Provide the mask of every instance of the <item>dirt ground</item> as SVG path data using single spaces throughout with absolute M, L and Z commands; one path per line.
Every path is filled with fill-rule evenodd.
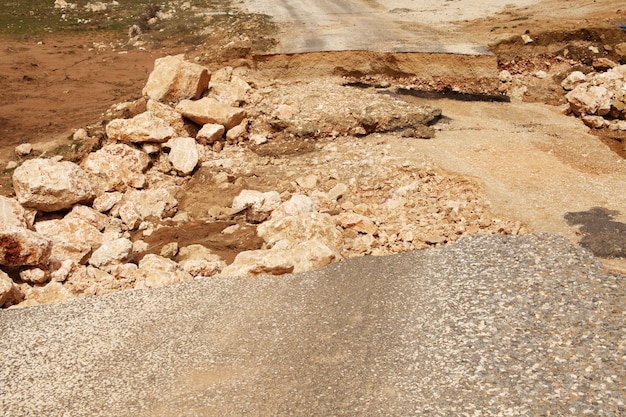
M 547 231 L 565 234 L 576 241 L 583 235 L 556 210 L 552 213 L 559 221 L 545 220 L 546 210 L 532 216 L 527 207 L 526 194 L 511 192 L 529 185 L 513 181 L 518 175 L 511 170 L 508 178 L 490 178 L 490 165 L 501 166 L 521 160 L 529 163 L 518 167 L 544 179 L 553 177 L 565 182 L 576 181 L 576 173 L 584 171 L 590 175 L 618 175 L 611 183 L 617 188 L 585 201 L 586 189 L 571 189 L 569 200 L 578 199 L 580 211 L 585 211 L 585 202 L 606 201 L 604 205 L 616 220 L 626 220 L 617 208 L 626 206 L 620 199 L 611 200 L 611 194 L 623 187 L 624 171 L 615 172 L 618 156 L 625 157 L 623 133 L 604 131 L 591 136 L 586 127 L 572 117 L 562 126 L 566 117 L 554 109 L 554 116 L 544 117 L 546 105 L 557 106 L 564 103 L 564 93 L 559 83 L 573 69 L 592 71 L 589 46 L 600 48 L 606 57 L 615 59 L 609 46 L 626 41 L 626 31 L 616 28 L 616 23 L 626 23 L 626 7 L 617 10 L 613 1 L 547 0 L 522 8 L 511 7 L 490 18 L 459 23 L 462 28 L 488 43 L 498 58 L 500 68 L 519 75 L 519 85 L 510 91 L 511 103 L 463 102 L 441 96 L 406 99 L 439 105 L 450 122 L 438 126 L 437 140 L 417 142 L 414 148 L 421 165 L 427 160 L 446 170 L 459 173 L 484 184 L 486 194 L 496 214 L 520 220 L 532 231 Z M 102 125 L 103 115 L 113 104 L 138 98 L 157 57 L 182 52 L 215 70 L 227 65 L 244 68 L 253 79 L 251 49 L 224 54 L 224 47 L 239 39 L 238 34 L 225 32 L 220 43 L 195 45 L 160 41 L 157 47 L 128 48 L 125 36 L 103 33 L 53 35 L 25 40 L 1 39 L 0 65 L 0 169 L 16 158 L 14 146 L 27 142 L 34 145 L 33 156 L 55 153 L 67 154 L 72 132 L 81 127 Z M 227 221 L 206 226 L 191 224 L 185 230 L 163 229 L 147 239 L 154 253 L 164 244 L 183 235 L 194 241 L 203 234 L 207 244 L 228 261 L 239 251 L 260 247 L 260 242 L 251 228 L 242 223 L 239 233 L 230 237 L 218 232 L 234 224 Z M 268 176 L 261 185 L 260 175 L 254 175 L 221 197 L 230 198 L 246 185 L 265 190 L 276 189 L 281 181 Z M 407 81 L 379 75 L 345 81 L 361 83 L 364 87 L 405 85 Z M 287 158 L 302 151 L 302 143 L 276 142 L 271 156 Z M 540 190 L 545 184 L 539 180 L 532 190 L 537 199 L 533 204 L 546 207 L 551 204 L 551 193 L 563 193 L 559 188 Z M 391 153 L 403 154 L 407 144 L 395 135 L 370 139 L 390 145 Z M 537 162 L 536 155 L 528 150 L 528 142 L 514 140 L 520 135 L 533 137 L 530 146 L 564 164 L 559 165 L 548 159 Z M 0 177 L 0 194 L 11 195 L 11 169 L 6 169 Z M 585 144 L 567 142 L 566 134 L 583 135 Z M 179 197 L 182 206 L 191 210 L 193 195 Z M 188 186 L 191 191 L 196 183 L 202 184 L 202 173 L 198 171 Z M 532 44 L 524 44 L 518 36 L 526 33 L 534 39 Z M 508 138 L 497 143 L 486 138 L 485 132 L 492 132 L 496 138 Z M 73 144 L 85 153 L 94 144 Z M 549 77 L 539 78 L 533 75 L 540 70 L 547 71 Z M 280 86 L 288 89 L 297 82 L 285 80 Z M 618 270 L 626 270 L 622 263 L 610 263 Z M 461 143 L 459 135 L 476 140 Z M 259 85 L 272 83 L 267 79 L 258 81 Z M 203 209 L 215 202 L 204 202 Z M 80 160 L 80 151 L 72 157 Z M 548 142 L 545 137 L 557 138 Z

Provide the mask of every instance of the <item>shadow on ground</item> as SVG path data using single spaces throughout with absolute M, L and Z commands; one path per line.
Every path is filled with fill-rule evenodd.
M 595 207 L 587 211 L 579 212 L 567 212 L 564 217 L 569 225 L 581 225 L 580 230 L 583 235 L 580 245 L 592 251 L 594 255 L 601 257 L 612 258 L 626 258 L 626 224 L 612 220 L 620 212 L 600 207 Z

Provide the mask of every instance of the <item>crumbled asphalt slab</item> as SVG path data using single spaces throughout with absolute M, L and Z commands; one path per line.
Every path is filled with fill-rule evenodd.
M 0 311 L 0 416 L 240 416 L 244 415 L 345 416 L 463 416 L 519 415 L 528 416 L 617 416 L 626 415 L 626 375 L 625 276 L 605 272 L 591 253 L 550 234 L 519 236 L 474 236 L 445 247 L 384 257 L 361 257 L 302 274 L 273 277 L 205 279 L 154 290 L 120 292 L 107 296 L 78 299 L 59 305 Z

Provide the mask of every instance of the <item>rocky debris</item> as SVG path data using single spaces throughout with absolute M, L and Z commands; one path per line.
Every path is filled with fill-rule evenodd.
M 47 262 L 50 257 L 52 249 L 52 242 L 48 239 L 40 234 L 23 227 L 19 227 L 6 225 L 0 225 L 0 265 L 9 266 L 39 265 Z
M 19 303 L 22 299 L 23 295 L 19 289 L 19 288 L 8 275 L 4 272 L 0 270 L 0 307 L 8 306 Z
M 176 55 L 156 59 L 154 69 L 151 73 L 143 90 L 143 94 L 156 101 L 167 102 L 171 102 L 178 101 L 182 99 L 198 99 L 207 90 L 211 76 L 207 68 L 197 64 L 186 61 L 183 55 Z
M 27 156 L 32 153 L 33 148 L 31 144 L 29 143 L 25 143 L 18 145 L 15 149 L 15 154 L 19 157 L 23 157 Z
M 583 77 L 582 73 L 574 72 L 565 79 L 563 87 L 572 89 L 566 96 L 570 111 L 581 118 L 588 126 L 595 128 L 608 128 L 614 130 L 626 130 L 626 64 L 609 68 L 605 72 L 591 73 Z
M 239 124 L 245 117 L 245 111 L 240 108 L 231 106 L 220 102 L 213 98 L 205 97 L 197 101 L 189 100 L 183 100 L 176 105 L 175 109 L 185 117 L 197 123 L 203 125 L 209 123 L 222 125 L 227 130 L 232 128 Z
M 171 139 L 163 145 L 163 148 L 169 149 L 169 153 L 168 158 L 174 168 L 183 175 L 188 175 L 192 173 L 198 164 L 199 160 L 199 152 L 198 152 L 196 139 L 189 137 L 179 137 Z
M 209 145 L 214 143 L 222 138 L 225 132 L 224 126 L 218 124 L 206 123 L 198 132 L 196 138 L 197 142 L 203 145 Z
M 102 180 L 99 188 L 105 191 L 125 191 L 127 187 L 137 188 L 141 188 L 145 187 L 147 181 L 144 173 L 148 168 L 150 161 L 149 156 L 144 152 L 125 144 L 109 144 L 96 151 L 89 154 L 82 164 L 84 170 L 96 176 Z
M 16 199 L 0 196 L 0 228 L 9 226 L 22 227 L 28 227 L 29 225 L 26 219 L 26 211 Z
M 236 107 L 241 105 L 245 101 L 247 93 L 251 90 L 251 86 L 244 80 L 240 77 L 236 76 L 232 76 L 228 80 L 218 81 L 211 81 L 209 92 L 209 96 L 214 98 L 223 103 Z
M 82 264 L 86 262 L 91 252 L 101 246 L 103 239 L 103 234 L 95 227 L 85 220 L 70 217 L 57 220 L 48 220 L 37 222 L 34 227 L 38 233 L 52 242 L 52 250 L 50 255 L 49 262 L 54 266 L 58 266 L 68 259 L 75 263 Z
M 150 142 L 160 143 L 165 142 L 176 135 L 176 130 L 172 127 L 164 120 L 156 116 L 151 112 L 147 111 L 136 116 L 130 119 L 114 119 L 108 123 L 105 130 L 108 138 L 117 141 L 137 143 Z
M 279 207 L 281 200 L 279 193 L 275 191 L 263 192 L 252 190 L 242 190 L 240 194 L 234 198 L 231 207 L 234 213 L 239 213 L 245 210 L 247 210 L 246 216 L 249 221 L 256 223 L 262 222 L 268 218 L 272 211 Z
M 184 270 L 194 277 L 202 276 L 203 277 L 210 277 L 219 274 L 226 266 L 226 262 L 223 261 L 220 256 L 215 254 L 209 249 L 204 246 L 198 244 L 194 244 L 181 248 L 178 253 L 177 260 L 182 269 Z
M 175 261 L 153 254 L 146 254 L 139 263 L 139 267 L 136 272 L 135 277 L 136 281 L 135 288 L 139 289 L 148 288 L 154 288 L 181 282 L 192 280 L 193 276 L 182 269 Z
M 13 172 L 13 184 L 17 199 L 24 207 L 32 208 L 46 212 L 56 211 L 71 208 L 74 204 L 92 201 L 95 196 L 89 177 L 78 165 L 67 161 L 57 161 L 49 159 L 32 159 L 26 161 Z
M 120 203 L 120 209 L 125 206 L 131 206 L 135 209 L 140 220 L 158 220 L 171 217 L 176 213 L 178 202 L 166 188 L 155 188 L 144 190 L 130 190 L 125 193 Z
M 13 175 L 17 199 L 0 198 L 0 263 L 19 272 L 12 297 L 7 297 L 4 305 L 28 305 L 133 288 L 151 288 L 190 280 L 196 277 L 272 274 L 307 271 L 343 259 L 367 254 L 382 255 L 442 245 L 474 233 L 521 233 L 523 226 L 490 215 L 475 183 L 387 156 L 384 132 L 401 137 L 428 137 L 442 112 L 434 107 L 414 105 L 403 100 L 390 89 L 359 89 L 345 84 L 345 79 L 323 79 L 284 88 L 278 83 L 245 82 L 245 71 L 228 68 L 217 71 L 208 91 L 185 95 L 204 82 L 202 69 L 181 65 L 178 57 L 155 69 L 154 80 L 171 77 L 167 94 L 152 85 L 144 91 L 150 98 L 114 106 L 122 117 L 110 121 L 105 128 L 107 138 L 78 165 L 56 159 L 34 159 L 24 162 Z M 212 244 L 211 233 L 218 233 L 224 244 Z M 56 212 L 35 217 L 37 211 Z M 231 257 L 217 255 L 225 250 Z
M 562 86 L 564 90 L 569 91 L 573 90 L 576 86 L 586 80 L 586 76 L 583 72 L 579 71 L 573 71 L 561 82 L 561 86 Z
M 120 238 L 110 241 L 106 241 L 97 249 L 93 253 L 89 259 L 89 264 L 106 272 L 111 272 L 112 266 L 122 264 L 127 262 L 131 259 L 133 243 L 128 239 L 124 238 Z
M 322 83 L 300 83 L 284 89 L 273 86 L 266 89 L 270 92 L 260 97 L 253 95 L 251 99 L 257 103 L 249 115 L 251 121 L 250 134 L 269 133 L 269 137 L 285 135 L 302 138 L 311 137 L 349 135 L 364 135 L 373 133 L 396 132 L 407 131 L 407 136 L 429 138 L 434 137 L 434 132 L 429 125 L 435 123 L 441 115 L 441 109 L 429 106 L 419 106 L 403 100 L 385 90 L 379 93 L 374 89 L 361 89 L 344 85 L 342 78 Z

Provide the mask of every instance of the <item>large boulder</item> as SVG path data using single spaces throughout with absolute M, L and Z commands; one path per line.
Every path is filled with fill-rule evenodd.
M 103 239 L 103 234 L 95 227 L 85 220 L 70 217 L 62 219 L 41 221 L 35 224 L 36 232 L 53 242 L 50 262 L 54 267 L 59 266 L 66 260 L 70 260 L 76 263 L 82 264 L 86 263 L 89 254 L 94 250 L 101 246 Z
M 341 246 L 342 232 L 338 229 L 334 220 L 329 214 L 316 212 L 304 213 L 296 215 L 277 216 L 275 211 L 268 220 L 262 223 L 257 226 L 257 233 L 270 247 L 283 240 L 289 241 L 295 244 L 308 240 L 315 240 L 323 243 L 331 248 L 337 248 Z
M 124 142 L 143 143 L 147 142 L 162 143 L 177 135 L 175 129 L 169 125 L 166 121 L 158 117 L 148 110 L 130 119 L 115 119 L 109 122 L 105 129 L 108 138 L 112 140 Z
M 88 202 L 96 196 L 90 183 L 89 176 L 76 164 L 66 161 L 56 161 L 49 159 L 34 159 L 26 161 L 13 172 L 13 184 L 17 199 L 24 207 L 33 208 L 40 211 L 49 212 L 67 209 L 78 203 Z
M 165 148 L 170 148 L 168 158 L 174 168 L 175 169 L 184 175 L 188 175 L 192 173 L 198 164 L 200 157 L 195 139 L 190 137 L 177 137 L 171 139 L 162 146 Z
M 196 101 L 190 100 L 183 100 L 176 106 L 176 110 L 185 117 L 199 124 L 203 125 L 209 123 L 223 125 L 227 130 L 232 128 L 242 122 L 245 117 L 245 111 L 240 108 L 230 106 L 222 103 L 213 98 L 206 97 Z
M 102 179 L 104 191 L 125 191 L 127 187 L 142 188 L 146 185 L 146 178 L 144 174 L 150 164 L 150 159 L 146 153 L 131 146 L 124 144 L 111 144 L 105 146 L 97 151 L 89 154 L 82 165 L 85 170 L 97 176 Z
M 11 266 L 37 265 L 46 263 L 50 257 L 52 249 L 52 242 L 44 236 L 26 228 L 9 225 L 0 224 L 0 265 Z
M 176 101 L 182 99 L 198 99 L 208 88 L 209 82 L 211 77 L 209 71 L 204 67 L 198 64 L 188 62 L 184 60 L 184 55 L 167 56 L 162 58 L 156 59 L 154 67 L 143 90 L 143 94 L 153 100 L 165 102 Z

